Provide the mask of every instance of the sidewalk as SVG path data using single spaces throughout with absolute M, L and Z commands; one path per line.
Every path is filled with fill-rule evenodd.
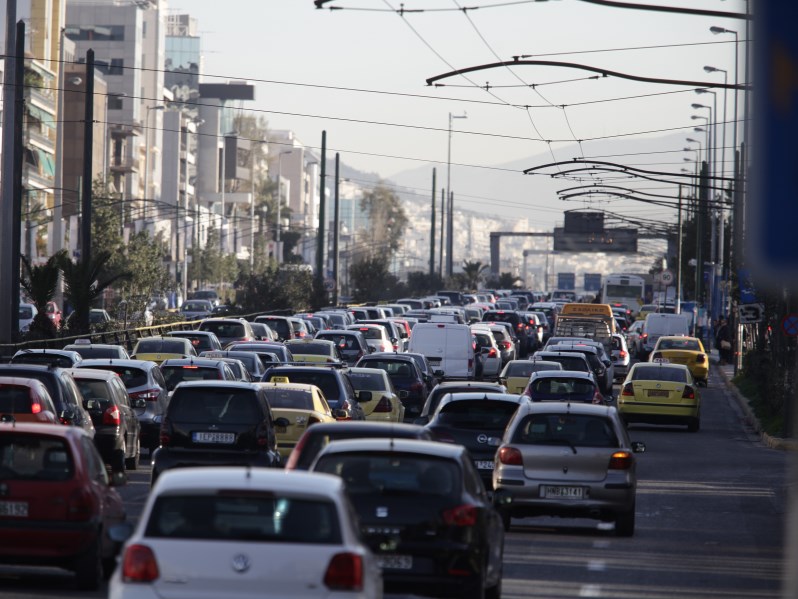
M 732 382 L 734 375 L 734 366 L 730 364 L 720 364 L 719 356 L 716 349 L 712 349 L 709 356 L 711 371 L 718 375 L 726 389 L 736 401 L 744 414 L 746 423 L 753 428 L 767 446 L 774 449 L 798 451 L 798 442 L 793 440 L 774 437 L 763 431 L 760 423 L 753 411 L 748 400 L 738 389 Z

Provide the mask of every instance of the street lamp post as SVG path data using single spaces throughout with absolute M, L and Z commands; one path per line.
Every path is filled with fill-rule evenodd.
M 447 243 L 446 271 L 448 276 L 453 275 L 453 228 L 452 223 L 454 211 L 453 210 L 453 198 L 450 185 L 451 165 L 452 120 L 456 118 L 459 119 L 466 119 L 468 114 L 458 115 L 453 115 L 450 111 L 448 122 L 448 138 L 447 161 L 447 180 L 446 195 L 449 199 L 448 213 L 449 217 L 447 229 L 447 234 L 448 244 Z
M 276 235 L 275 240 L 276 244 L 277 260 L 278 265 L 282 262 L 281 233 L 281 217 L 282 195 L 281 170 L 282 158 L 284 155 L 291 154 L 293 150 L 286 150 L 279 153 L 278 158 L 277 194 Z
M 150 117 L 151 110 L 164 110 L 166 107 L 162 104 L 157 105 L 151 105 L 146 107 L 146 116 L 145 155 L 145 170 L 144 191 L 143 214 L 143 218 L 146 225 L 148 203 L 151 198 L 150 193 L 150 157 L 151 149 L 150 142 L 151 138 Z

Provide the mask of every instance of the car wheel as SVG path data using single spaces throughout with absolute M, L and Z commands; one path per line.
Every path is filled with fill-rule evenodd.
M 134 470 L 138 468 L 140 460 L 140 441 L 137 441 L 136 444 L 135 454 L 131 457 L 125 459 L 125 465 L 127 469 Z
M 615 526 L 615 532 L 617 536 L 625 537 L 629 537 L 633 536 L 635 527 L 635 505 L 633 504 L 632 508 L 628 511 L 619 513 L 616 517 Z
M 502 589 L 502 580 L 503 576 L 502 569 L 502 563 L 500 560 L 499 567 L 498 579 L 496 584 L 490 587 L 485 590 L 485 599 L 501 599 Z
M 475 577 L 471 584 L 460 597 L 465 599 L 486 599 L 485 580 L 485 573 L 482 569 Z
M 123 448 L 115 451 L 112 456 L 111 463 L 111 467 L 112 471 L 117 472 L 125 472 L 126 468 L 126 458 L 125 456 L 126 452 L 123 444 Z
M 102 582 L 103 571 L 100 550 L 100 542 L 98 537 L 91 544 L 87 550 L 75 560 L 74 569 L 76 577 L 76 582 L 78 590 L 95 590 L 99 588 Z
M 505 532 L 509 532 L 511 527 L 511 514 L 506 510 L 499 510 L 502 522 L 503 527 Z
M 694 432 L 698 432 L 700 429 L 700 419 L 698 418 L 693 418 L 688 421 L 687 430 L 692 433 Z

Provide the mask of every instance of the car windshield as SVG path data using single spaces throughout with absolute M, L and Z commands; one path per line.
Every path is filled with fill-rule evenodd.
M 343 479 L 348 493 L 354 498 L 356 505 L 358 496 L 379 495 L 392 497 L 404 495 L 435 495 L 445 497 L 459 497 L 461 490 L 459 467 L 456 462 L 417 454 L 404 454 L 395 452 L 390 454 L 372 453 L 333 453 L 321 456 L 314 467 L 314 471 L 335 474 Z
M 527 416 L 516 429 L 511 443 L 551 445 L 567 444 L 573 447 L 583 446 L 615 448 L 619 446 L 618 438 L 613 429 L 611 422 L 605 417 L 581 414 L 565 414 L 559 413 L 551 414 L 540 413 Z
M 272 408 L 282 408 L 308 410 L 313 410 L 314 408 L 312 396 L 310 392 L 305 390 L 274 387 L 267 387 L 266 393 L 269 403 Z
M 178 340 L 156 339 L 139 341 L 135 351 L 136 354 L 148 354 L 152 353 L 159 354 L 184 354 L 186 351 L 186 346 L 183 342 Z
M 460 400 L 447 403 L 441 406 L 437 416 L 438 422 L 442 425 L 457 428 L 488 430 L 503 430 L 518 407 L 518 403 L 509 401 L 479 399 L 481 400 Z
M 579 378 L 563 377 L 546 377 L 533 382 L 532 389 L 535 394 L 542 395 L 571 396 L 583 396 L 587 395 L 591 396 L 595 393 L 595 388 L 593 382 L 589 380 Z
M 6 481 L 15 480 L 63 481 L 71 479 L 74 474 L 74 464 L 72 455 L 65 441 L 54 437 L 16 434 L 12 433 L 0 436 L 0 480 Z
M 655 365 L 649 366 L 636 366 L 633 371 L 632 376 L 632 380 L 657 381 L 662 381 L 682 383 L 687 383 L 687 370 L 682 368 L 673 368 Z
M 161 495 L 156 499 L 148 520 L 144 535 L 151 538 L 192 539 L 278 543 L 341 544 L 341 536 L 336 507 L 333 502 L 323 499 L 306 499 L 264 491 L 251 490 L 241 491 L 225 489 L 206 493 L 176 494 Z
M 181 382 L 208 380 L 220 380 L 223 378 L 222 373 L 218 368 L 193 365 L 162 365 L 161 368 L 166 384 L 167 389 L 171 391 Z
M 171 400 L 168 409 L 170 419 L 176 422 L 191 424 L 223 423 L 230 424 L 249 424 L 261 420 L 256 397 L 253 391 L 242 389 L 218 389 L 194 387 L 183 393 L 177 390 Z
M 692 339 L 660 339 L 658 349 L 663 350 L 673 350 L 696 351 L 701 351 L 698 340 Z
M 388 389 L 387 388 L 383 372 L 375 372 L 371 373 L 363 372 L 350 372 L 348 375 L 353 386 L 356 390 L 375 391 Z

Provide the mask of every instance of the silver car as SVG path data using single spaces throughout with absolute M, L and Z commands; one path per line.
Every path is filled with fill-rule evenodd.
M 630 363 L 630 354 L 625 337 L 621 334 L 616 333 L 612 335 L 612 345 L 611 356 L 614 367 L 614 376 L 615 380 L 621 380 L 625 379 L 629 369 Z
M 633 536 L 635 527 L 636 459 L 634 454 L 645 451 L 645 445 L 640 442 L 631 442 L 616 409 L 601 405 L 546 402 L 522 404 L 508 425 L 496 455 L 493 475 L 494 501 L 502 516 L 505 530 L 509 530 L 512 518 L 548 515 L 567 517 L 585 517 L 615 522 L 615 531 L 618 536 Z

